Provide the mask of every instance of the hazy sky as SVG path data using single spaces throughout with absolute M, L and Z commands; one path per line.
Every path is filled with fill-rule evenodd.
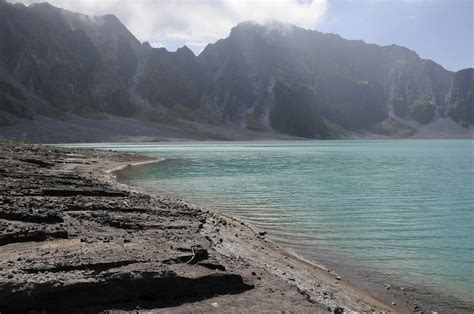
M 468 67 L 474 67 L 474 0 L 352 0 L 329 0 L 326 10 L 325 21 L 316 27 L 320 31 L 337 33 L 346 38 L 353 39 L 362 39 L 367 42 L 386 45 L 394 43 L 415 50 L 421 57 L 431 59 L 450 70 L 457 70 Z
M 244 20 L 254 20 L 262 22 L 273 19 L 295 24 L 301 27 L 336 33 L 348 39 L 362 39 L 369 43 L 402 45 L 414 50 L 422 57 L 432 59 L 451 71 L 467 67 L 474 67 L 474 43 L 473 34 L 474 0 L 279 0 L 48 0 L 54 5 L 74 11 L 90 14 L 114 14 L 142 41 L 148 41 L 155 47 L 165 47 L 172 51 L 186 43 L 197 55 L 206 45 L 228 35 L 231 27 Z M 35 0 L 9 0 L 13 2 L 22 2 L 27 4 L 43 1 Z

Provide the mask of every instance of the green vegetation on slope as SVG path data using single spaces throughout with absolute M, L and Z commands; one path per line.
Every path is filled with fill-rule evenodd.
M 468 127 L 470 123 L 474 123 L 474 69 L 465 69 L 456 73 L 454 79 L 451 89 L 448 101 L 448 115 L 463 126 Z
M 16 117 L 24 119 L 25 118 L 32 119 L 32 114 L 29 110 L 26 105 L 26 100 L 22 92 L 18 89 L 5 82 L 0 81 L 0 111 L 4 111 Z M 9 126 L 12 122 L 3 115 L 0 118 L 0 126 Z
M 392 109 L 396 116 L 400 117 L 401 118 L 405 118 L 408 114 L 408 112 L 405 98 L 402 96 L 398 90 L 395 90 L 394 94 L 392 98 Z
M 313 91 L 304 87 L 300 87 L 296 89 L 291 88 L 278 81 L 277 82 L 274 89 L 275 93 L 276 103 L 274 108 L 270 114 L 270 122 L 272 127 L 279 132 L 302 137 L 313 138 L 322 138 L 328 135 L 328 129 L 326 123 L 319 115 L 317 102 Z
M 224 120 L 216 115 L 210 112 L 207 108 L 203 107 L 195 111 L 194 117 L 195 121 L 210 124 L 221 126 L 225 124 Z
M 433 119 L 435 115 L 436 108 L 434 105 L 427 101 L 423 101 L 419 100 L 421 101 L 416 101 L 411 111 L 411 115 L 414 120 L 422 124 L 426 124 L 430 123 Z
M 150 123 L 154 123 L 172 126 L 176 126 L 180 124 L 178 120 L 174 117 L 170 115 L 157 111 L 159 110 L 153 109 L 139 109 L 134 115 L 133 117 L 138 120 Z
M 221 126 L 224 125 L 224 120 L 210 112 L 207 108 L 203 107 L 196 110 L 180 105 L 178 105 L 173 108 L 172 113 L 173 117 L 185 119 L 202 123 L 217 125 Z
M 265 129 L 265 128 L 256 117 L 252 114 L 248 113 L 246 116 L 245 123 L 246 121 L 246 128 L 257 131 L 264 131 Z
M 402 138 L 411 136 L 415 133 L 414 129 L 407 126 L 392 118 L 389 118 L 377 124 L 372 130 L 377 133 L 380 134 L 396 138 Z
M 3 127 L 12 125 L 12 122 L 7 118 L 1 114 L 0 115 L 0 127 Z

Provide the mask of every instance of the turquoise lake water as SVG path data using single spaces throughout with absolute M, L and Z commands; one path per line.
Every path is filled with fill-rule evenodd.
M 246 220 L 256 227 L 268 231 L 272 239 L 315 261 L 328 265 L 339 265 L 339 269 L 353 273 L 358 279 L 379 280 L 419 286 L 447 297 L 454 297 L 473 306 L 474 289 L 474 140 L 393 140 L 389 141 L 290 141 L 248 142 L 213 142 L 80 145 L 139 153 L 167 158 L 165 162 L 133 168 L 121 173 L 120 179 L 154 192 L 175 195 L 199 205 L 203 205 Z

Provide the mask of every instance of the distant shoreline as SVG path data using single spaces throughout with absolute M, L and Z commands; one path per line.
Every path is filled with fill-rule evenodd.
M 128 163 L 119 163 L 121 164 L 114 166 L 116 165 L 110 166 L 112 167 L 104 171 L 107 173 L 111 173 L 119 171 L 124 169 L 128 167 L 139 166 L 144 165 L 161 162 L 167 159 L 163 158 L 159 158 L 159 159 L 143 161 L 140 161 Z

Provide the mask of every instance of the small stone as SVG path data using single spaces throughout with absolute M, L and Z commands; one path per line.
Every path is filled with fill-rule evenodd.
M 251 275 L 252 274 L 254 276 L 258 275 L 255 273 L 257 272 L 252 271 Z
M 344 308 L 338 307 L 336 307 L 333 312 L 335 314 L 343 314 L 344 312 Z

